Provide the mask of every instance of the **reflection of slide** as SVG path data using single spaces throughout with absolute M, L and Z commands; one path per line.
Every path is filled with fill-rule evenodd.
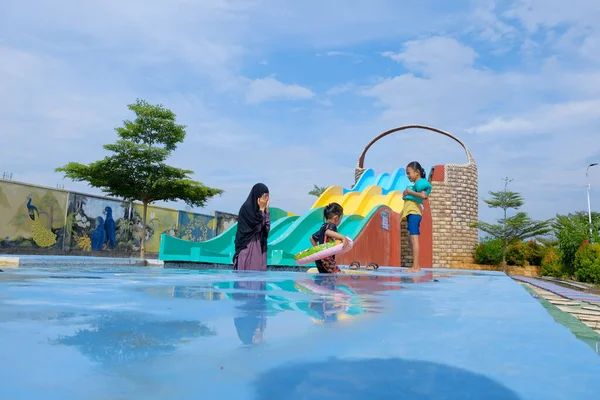
M 272 210 L 272 223 L 268 246 L 268 264 L 274 266 L 295 266 L 294 255 L 310 245 L 308 239 L 309 235 L 317 231 L 323 222 L 323 207 L 332 202 L 338 202 L 343 206 L 345 215 L 338 231 L 356 241 L 373 217 L 386 210 L 401 213 L 403 205 L 402 192 L 409 184 L 404 169 L 397 169 L 394 173 L 375 176 L 373 170 L 368 169 L 352 189 L 344 189 L 338 186 L 329 187 L 317 200 L 307 212 L 301 216 L 294 216 L 278 209 L 276 214 Z M 159 259 L 166 261 L 177 261 L 222 264 L 231 264 L 234 251 L 234 239 L 237 225 L 233 225 L 221 235 L 205 242 L 189 242 L 166 235 L 162 235 Z

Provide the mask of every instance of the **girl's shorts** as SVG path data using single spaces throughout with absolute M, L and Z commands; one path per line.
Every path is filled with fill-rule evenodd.
M 411 214 L 407 216 L 407 227 L 410 235 L 420 235 L 420 225 L 422 218 L 422 216 L 417 214 Z

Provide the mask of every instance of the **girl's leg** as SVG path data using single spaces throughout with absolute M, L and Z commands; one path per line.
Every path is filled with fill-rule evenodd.
M 419 240 L 420 236 L 418 235 L 411 235 L 410 238 L 412 252 L 413 258 L 413 263 L 411 268 L 409 269 L 416 272 L 420 271 L 419 260 L 420 253 Z
M 419 272 L 420 270 L 419 260 L 420 252 L 419 241 L 420 233 L 419 226 L 420 228 L 421 216 L 419 215 L 409 215 L 407 218 L 408 223 L 407 224 L 410 237 L 409 238 L 409 242 L 412 254 L 413 260 L 412 267 L 406 271 L 408 272 Z

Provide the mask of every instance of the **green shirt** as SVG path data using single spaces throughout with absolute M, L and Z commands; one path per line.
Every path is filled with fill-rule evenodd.
M 418 180 L 412 185 L 407 188 L 418 193 L 425 192 L 428 197 L 432 189 L 431 184 L 425 179 L 422 178 Z M 419 204 L 423 204 L 423 199 L 420 197 L 418 197 L 410 194 L 404 197 L 404 201 L 408 200 L 416 202 Z

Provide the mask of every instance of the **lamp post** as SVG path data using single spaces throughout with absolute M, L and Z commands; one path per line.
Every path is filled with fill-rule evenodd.
M 593 238 L 592 221 L 591 209 L 590 196 L 590 190 L 591 186 L 589 182 L 589 170 L 593 167 L 599 165 L 599 163 L 593 163 L 588 165 L 586 172 L 587 194 L 588 209 L 589 227 L 590 242 L 591 244 Z

